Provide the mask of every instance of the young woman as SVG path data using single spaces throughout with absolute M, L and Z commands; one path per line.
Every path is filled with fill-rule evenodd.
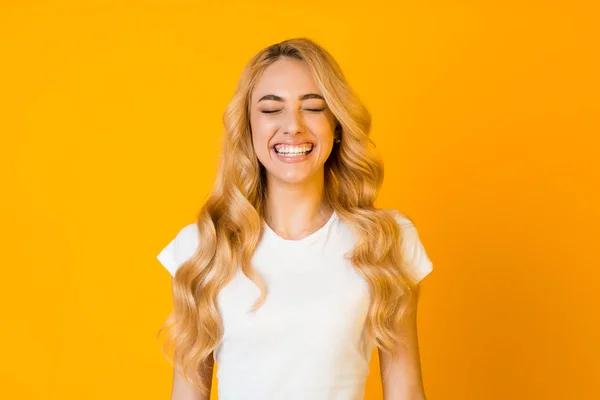
M 174 372 L 172 400 L 209 399 L 214 360 L 217 364 L 218 399 L 295 400 L 362 400 L 372 351 L 378 347 L 385 400 L 424 400 L 416 327 L 418 283 L 433 269 L 413 223 L 396 209 L 386 210 L 373 207 L 383 176 L 383 166 L 369 139 L 371 120 L 369 112 L 351 90 L 333 56 L 310 39 L 298 38 L 272 45 L 259 52 L 244 69 L 233 99 L 224 113 L 224 135 L 219 174 L 211 194 L 198 213 L 196 222 L 184 227 L 156 257 L 173 276 L 174 310 L 159 332 L 169 333 L 163 351 L 173 349 Z

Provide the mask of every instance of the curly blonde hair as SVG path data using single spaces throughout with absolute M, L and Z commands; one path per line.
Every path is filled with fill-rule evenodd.
M 402 239 L 402 232 L 395 217 L 389 211 L 374 208 L 374 202 L 383 181 L 383 164 L 370 137 L 371 115 L 349 86 L 337 62 L 324 48 L 308 38 L 293 38 L 267 47 L 254 56 L 244 68 L 233 97 L 223 115 L 224 128 L 218 175 L 210 195 L 197 214 L 198 246 L 195 254 L 178 269 L 173 279 L 173 293 L 174 309 L 158 332 L 168 336 L 161 350 L 183 376 L 203 393 L 209 392 L 199 373 L 201 364 L 206 362 L 223 335 L 223 327 L 216 303 L 217 294 L 234 276 L 238 268 L 260 288 L 261 294 L 252 310 L 261 306 L 267 294 L 267 287 L 250 262 L 261 237 L 266 193 L 266 174 L 254 151 L 249 120 L 251 93 L 264 69 L 283 57 L 306 61 L 316 83 L 338 123 L 341 142 L 335 146 L 325 164 L 325 195 L 328 202 L 355 234 L 356 244 L 348 258 L 367 281 L 370 289 L 370 305 L 365 325 L 365 335 L 382 349 L 397 355 L 397 345 L 402 342 L 398 328 L 401 319 L 416 306 L 416 286 L 407 275 L 399 244 Z M 173 352 L 172 359 L 168 353 L 171 348 Z

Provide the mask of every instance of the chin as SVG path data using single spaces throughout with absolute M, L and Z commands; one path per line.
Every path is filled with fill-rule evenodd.
M 281 171 L 277 171 L 277 173 L 268 172 L 268 175 L 270 175 L 270 178 L 279 183 L 290 184 L 300 184 L 305 183 L 315 178 L 315 174 L 297 173 L 291 171 L 286 174 Z

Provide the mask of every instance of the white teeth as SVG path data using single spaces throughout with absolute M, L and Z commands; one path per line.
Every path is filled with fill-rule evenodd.
M 312 149 L 313 145 L 310 143 L 304 144 L 296 146 L 281 144 L 274 146 L 274 150 L 281 155 L 291 156 L 304 155 L 309 153 Z

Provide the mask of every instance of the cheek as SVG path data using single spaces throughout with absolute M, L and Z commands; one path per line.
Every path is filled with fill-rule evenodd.
M 252 135 L 252 140 L 254 149 L 259 159 L 263 159 L 268 156 L 269 148 L 268 146 L 271 135 L 270 130 L 264 124 L 258 123 L 251 123 Z
M 274 120 L 263 115 L 256 115 L 251 118 L 251 127 L 253 134 L 255 131 L 257 136 L 264 136 L 270 134 L 270 132 L 274 132 L 276 128 L 276 124 Z
M 317 137 L 319 141 L 323 141 L 326 142 L 333 139 L 334 133 L 334 127 L 332 122 L 327 118 L 323 116 L 319 116 L 321 117 L 309 118 L 308 117 L 306 125 L 309 130 Z

